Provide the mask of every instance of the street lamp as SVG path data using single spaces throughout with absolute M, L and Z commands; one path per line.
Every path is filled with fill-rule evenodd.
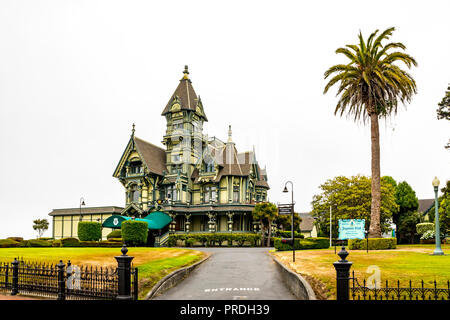
M 287 185 L 289 182 L 291 185 L 291 216 L 292 214 L 291 223 L 291 236 L 292 240 L 293 256 L 293 262 L 295 262 L 295 250 L 294 223 L 294 211 L 293 184 L 291 181 L 287 181 L 283 190 L 283 193 L 287 193 L 288 192 Z
M 438 189 L 440 182 L 436 176 L 432 182 L 433 188 L 434 186 L 435 198 L 435 251 L 434 249 L 433 255 L 444 255 L 444 253 L 441 248 L 440 231 L 439 221 L 438 204 Z
M 81 206 L 85 206 L 84 198 L 82 196 L 80 199 L 80 221 L 82 221 Z

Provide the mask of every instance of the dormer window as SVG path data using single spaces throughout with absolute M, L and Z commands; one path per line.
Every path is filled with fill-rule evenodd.
M 136 161 L 134 163 L 133 161 L 130 165 L 129 173 L 132 174 L 139 174 L 143 173 L 142 161 Z
M 205 163 L 203 168 L 205 172 L 213 172 L 215 171 L 214 164 L 212 163 Z

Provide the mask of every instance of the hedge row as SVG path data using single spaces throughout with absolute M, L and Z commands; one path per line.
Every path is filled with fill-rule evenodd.
M 148 232 L 148 224 L 143 221 L 127 220 L 122 223 L 121 228 L 121 234 L 123 239 L 127 245 L 135 245 L 133 246 L 139 245 L 146 244 L 147 240 Z
M 114 230 L 107 235 L 106 237 L 109 241 L 110 238 L 122 238 L 122 234 L 120 229 L 116 229 L 118 230 Z
M 107 241 L 80 241 L 75 238 L 64 238 L 59 240 L 50 241 L 38 239 L 24 240 L 20 241 L 15 241 L 11 239 L 0 239 L 0 248 L 19 247 L 121 247 L 123 242 L 121 238 L 112 238 Z
M 97 241 L 101 239 L 102 237 L 102 227 L 100 222 L 88 221 L 82 221 L 78 223 L 78 236 L 81 242 L 82 241 Z
M 329 239 L 327 238 L 309 238 L 303 239 L 299 238 L 295 238 L 294 242 L 294 246 L 295 250 L 319 249 L 322 249 L 329 248 Z M 274 238 L 274 247 L 279 251 L 293 250 L 292 249 L 292 245 L 283 243 L 281 242 L 281 238 Z
M 290 231 L 277 231 L 276 233 L 277 237 L 287 238 L 291 238 L 292 234 L 292 232 Z M 294 231 L 294 238 L 299 238 L 303 239 L 304 237 L 304 235 L 296 231 Z
M 229 233 L 196 233 L 194 234 L 170 234 L 168 241 L 168 246 L 174 246 L 177 244 L 177 240 L 182 241 L 186 247 L 191 247 L 198 243 L 199 243 L 203 246 L 222 246 L 226 241 L 228 246 L 230 246 L 234 243 L 238 246 L 242 247 L 246 242 L 251 246 L 256 246 L 261 239 L 261 235 L 252 233 L 235 233 L 237 234 Z
M 369 250 L 381 250 L 394 249 L 396 248 L 397 240 L 396 238 L 370 238 L 366 239 L 349 239 L 348 242 L 348 248 L 351 250 L 367 250 L 367 243 L 368 241 Z
M 52 246 L 55 247 L 121 247 L 122 245 L 122 241 L 80 241 L 76 238 L 62 238 L 64 239 L 60 239 L 53 241 Z

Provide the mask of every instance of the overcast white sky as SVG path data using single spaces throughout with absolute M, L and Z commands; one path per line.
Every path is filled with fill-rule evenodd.
M 254 144 L 259 163 L 267 168 L 270 186 L 269 201 L 286 202 L 291 197 L 281 192 L 287 180 L 293 180 L 296 211 L 310 211 L 312 198 L 321 183 L 338 175 L 370 174 L 370 128 L 333 115 L 337 99 L 332 92 L 324 96 L 324 71 L 332 65 L 345 61 L 334 53 L 337 48 L 357 41 L 359 29 L 366 38 L 373 30 L 396 26 L 392 41 L 402 41 L 420 66 L 411 72 L 417 82 L 418 92 L 410 105 L 390 121 L 381 123 L 381 173 L 409 183 L 420 198 L 433 198 L 432 178 L 437 175 L 443 183 L 450 178 L 450 151 L 443 148 L 450 137 L 449 122 L 437 120 L 435 111 L 450 81 L 450 1 L 376 1 L 371 7 L 360 1 L 157 1 L 37 1 L 1 0 L 0 6 L 0 238 L 11 236 L 35 237 L 31 220 L 45 217 L 54 208 L 78 207 L 80 197 L 84 197 L 87 206 L 124 205 L 124 189 L 111 175 L 130 137 L 132 122 L 136 123 L 136 136 L 160 146 L 165 129 L 165 120 L 160 114 L 181 78 L 184 65 L 188 65 L 194 88 L 201 96 L 208 119 L 204 132 L 226 141 L 228 125 L 232 124 L 233 138 L 239 151 L 251 150 Z M 45 235 L 51 236 L 51 227 Z

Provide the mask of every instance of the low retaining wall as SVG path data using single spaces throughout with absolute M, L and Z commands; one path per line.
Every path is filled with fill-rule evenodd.
M 297 299 L 302 300 L 316 300 L 315 294 L 313 290 L 307 281 L 300 275 L 292 271 L 282 264 L 274 255 L 270 254 L 270 255 L 275 262 L 279 269 L 281 273 L 284 282 L 289 289 L 294 295 Z
M 157 283 L 146 296 L 144 299 L 146 300 L 150 300 L 156 296 L 161 294 L 176 285 L 183 280 L 199 265 L 208 259 L 212 255 L 207 253 L 207 256 L 201 260 L 192 265 L 176 270 L 166 276 Z

